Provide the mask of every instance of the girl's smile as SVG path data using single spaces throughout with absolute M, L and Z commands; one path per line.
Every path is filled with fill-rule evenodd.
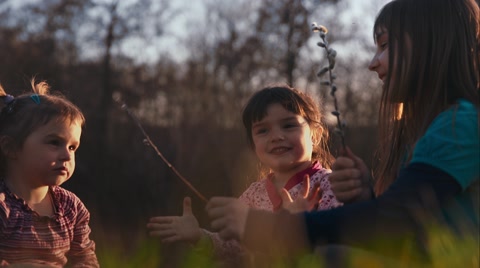
M 281 104 L 275 103 L 268 106 L 266 115 L 259 121 L 255 122 L 252 126 L 252 134 L 256 155 L 263 164 L 271 168 L 274 173 L 294 173 L 305 168 L 311 164 L 311 157 L 313 148 L 312 137 L 309 125 L 303 117 L 286 110 Z
M 270 151 L 271 154 L 275 154 L 280 155 L 290 150 L 292 148 L 287 147 L 283 147 L 283 146 L 281 147 L 276 147 L 271 150 Z

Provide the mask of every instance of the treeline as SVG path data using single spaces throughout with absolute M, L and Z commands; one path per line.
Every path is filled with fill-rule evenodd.
M 202 226 L 206 223 L 202 202 L 188 189 L 160 159 L 153 149 L 145 145 L 143 134 L 115 100 L 121 100 L 139 117 L 145 129 L 165 157 L 205 196 L 222 195 L 239 195 L 250 182 L 257 179 L 257 167 L 254 157 L 247 147 L 240 117 L 242 106 L 251 93 L 271 83 L 287 83 L 317 96 L 326 111 L 332 110 L 328 88 L 320 88 L 316 73 L 324 64 L 324 52 L 314 44 L 320 40 L 310 30 L 310 23 L 315 21 L 328 27 L 331 46 L 339 51 L 335 72 L 338 78 L 340 109 L 348 124 L 347 143 L 368 161 L 373 158 L 370 149 L 376 145 L 374 128 L 380 87 L 366 67 L 372 47 L 369 29 L 363 23 L 374 18 L 376 7 L 372 5 L 366 19 L 354 18 L 353 22 L 346 19 L 354 6 L 354 0 L 316 0 L 308 1 L 284 0 L 202 1 L 207 13 L 188 19 L 184 27 L 177 24 L 177 19 L 185 14 L 184 7 L 171 5 L 173 1 L 144 0 L 128 1 L 61 0 L 27 1 L 5 0 L 0 3 L 0 82 L 12 94 L 18 94 L 29 89 L 29 79 L 44 80 L 68 97 L 84 111 L 88 122 L 82 136 L 82 145 L 78 151 L 76 173 L 64 186 L 82 198 L 92 213 L 93 235 L 98 244 L 117 242 L 129 244 L 145 235 L 145 222 L 151 215 L 180 214 L 183 195 L 193 196 L 194 208 Z

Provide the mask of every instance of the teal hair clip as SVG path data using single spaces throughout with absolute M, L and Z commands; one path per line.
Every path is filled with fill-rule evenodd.
M 38 94 L 34 94 L 29 97 L 37 104 L 40 104 L 40 98 Z

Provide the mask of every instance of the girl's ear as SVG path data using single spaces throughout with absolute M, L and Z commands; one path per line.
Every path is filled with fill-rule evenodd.
M 12 138 L 8 136 L 1 136 L 0 139 L 0 150 L 3 155 L 7 158 L 14 159 L 16 156 L 16 147 L 14 142 Z

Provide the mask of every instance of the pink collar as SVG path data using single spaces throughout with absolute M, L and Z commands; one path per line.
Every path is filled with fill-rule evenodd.
M 311 166 L 297 173 L 288 180 L 284 187 L 288 191 L 303 181 L 304 176 L 307 174 L 310 176 L 312 176 L 322 168 L 321 164 L 317 161 L 314 161 Z M 270 200 L 273 206 L 273 211 L 276 211 L 281 208 L 282 200 L 275 186 L 272 181 L 274 175 L 275 174 L 271 173 L 267 175 L 266 184 L 266 189 Z

